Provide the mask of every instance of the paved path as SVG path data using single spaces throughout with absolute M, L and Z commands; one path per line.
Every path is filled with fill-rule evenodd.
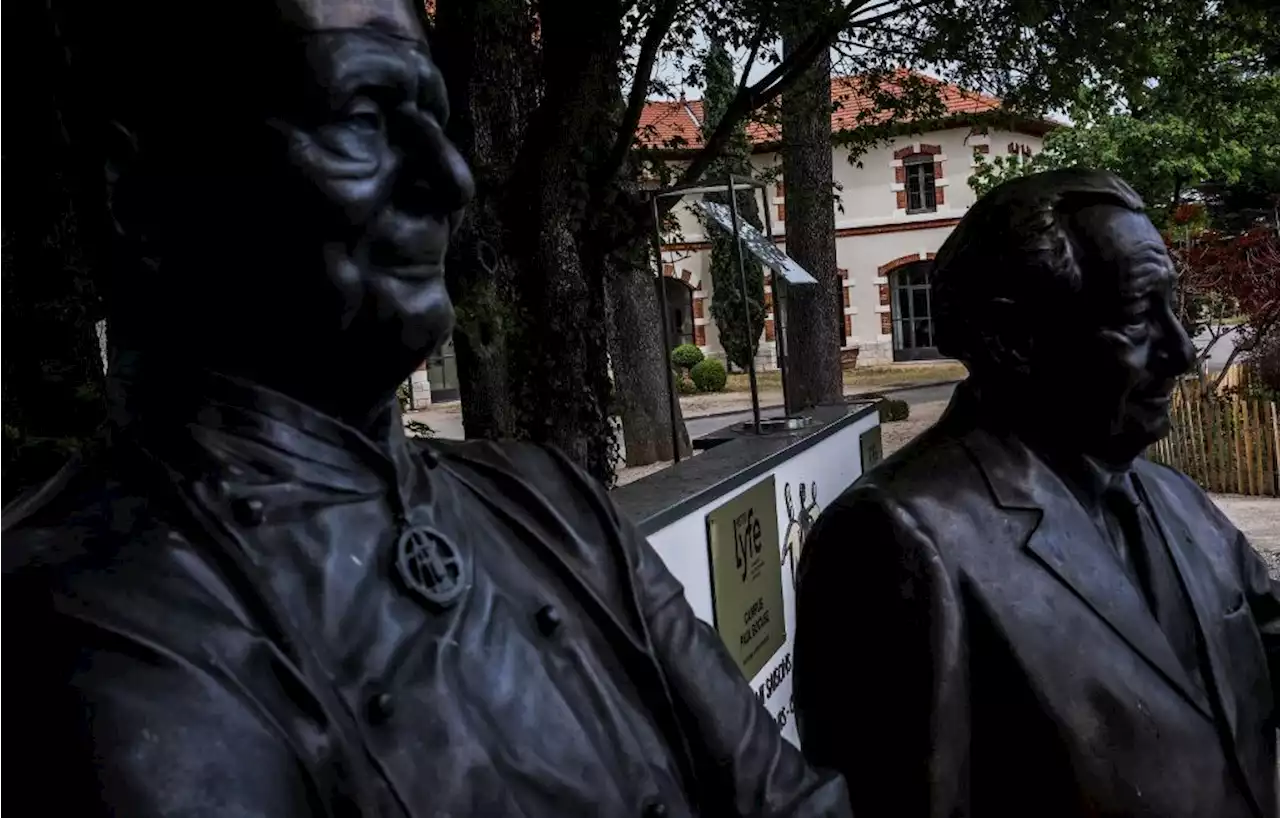
M 1280 579 L 1280 498 L 1248 497 L 1233 495 L 1212 495 L 1215 503 L 1248 538 L 1251 544 L 1270 564 L 1272 575 Z
M 1239 329 L 1231 329 L 1215 342 L 1206 359 L 1206 368 L 1211 371 L 1221 370 L 1225 365 L 1228 358 L 1240 340 Z M 1202 332 L 1192 339 L 1197 349 L 1203 349 L 1209 342 L 1210 337 L 1208 332 Z
M 920 404 L 948 401 L 955 387 L 955 383 L 935 386 L 897 388 L 882 391 L 881 394 L 889 395 L 906 401 L 913 409 Z M 749 422 L 752 418 L 752 412 L 747 411 L 726 415 L 690 418 L 686 420 L 686 427 L 692 440 L 736 423 Z M 782 417 L 783 411 L 779 408 L 762 410 L 761 418 Z
M 445 439 L 458 440 L 464 439 L 463 418 L 459 402 L 434 406 L 427 409 L 406 413 L 407 418 L 424 422 L 433 430 L 435 436 Z M 939 386 L 902 387 L 879 390 L 882 394 L 891 394 L 906 401 L 913 406 L 922 403 L 949 400 L 955 384 L 947 384 Z M 737 422 L 748 421 L 753 417 L 750 410 L 728 414 L 686 418 L 686 427 L 691 438 L 700 437 Z M 762 418 L 780 417 L 783 411 L 780 407 L 762 410 Z M 767 393 L 761 403 L 767 406 L 770 400 L 780 399 L 780 394 L 771 395 Z M 741 395 L 733 395 L 726 398 L 741 398 Z

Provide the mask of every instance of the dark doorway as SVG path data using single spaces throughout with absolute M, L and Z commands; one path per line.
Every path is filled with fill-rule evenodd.
M 663 275 L 661 285 L 665 288 L 667 305 L 666 328 L 671 349 L 683 344 L 694 343 L 693 290 L 680 280 Z
M 931 293 L 928 277 L 933 261 L 917 261 L 896 269 L 891 275 L 893 331 L 893 360 L 898 361 L 910 361 L 936 359 L 940 357 L 936 346 L 931 307 Z
M 429 359 L 427 369 L 431 393 L 431 399 L 432 403 L 457 401 L 459 397 L 459 389 L 455 354 L 451 337 L 441 348 L 437 355 Z

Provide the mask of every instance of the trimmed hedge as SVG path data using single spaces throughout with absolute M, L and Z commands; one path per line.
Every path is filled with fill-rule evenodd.
M 705 359 L 703 352 L 695 344 L 682 344 L 671 351 L 671 362 L 677 369 L 688 371 Z
M 720 392 L 724 390 L 727 382 L 727 373 L 725 367 L 720 361 L 713 359 L 705 359 L 692 367 L 689 374 L 692 381 L 699 392 L 707 393 L 712 392 Z

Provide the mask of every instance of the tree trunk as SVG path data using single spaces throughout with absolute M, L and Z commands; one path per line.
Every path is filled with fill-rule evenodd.
M 613 143 L 615 105 L 620 101 L 618 67 L 623 54 L 617 2 L 582 4 L 544 2 L 539 8 L 541 52 L 545 96 L 526 130 L 511 185 L 503 191 L 501 210 L 513 263 L 514 321 L 507 341 L 508 367 L 518 436 L 556 446 L 596 478 L 611 483 L 617 445 L 608 410 L 610 391 L 603 256 L 589 250 L 594 215 L 588 205 L 593 173 Z
M 518 0 L 438 0 L 434 22 L 433 54 L 445 77 L 453 110 L 448 133 L 470 164 L 477 186 L 477 194 L 450 246 L 446 267 L 450 294 L 457 314 L 454 341 L 465 433 L 468 438 L 509 438 L 519 434 L 511 381 L 508 351 L 519 317 L 512 304 L 515 294 L 511 285 L 515 272 L 507 246 L 501 208 L 528 123 L 539 97 L 535 27 L 527 4 Z
M 671 372 L 663 342 L 655 278 L 646 242 L 639 240 L 607 265 L 606 297 L 609 308 L 609 347 L 614 385 L 614 406 L 621 417 L 627 466 L 639 466 L 674 459 L 670 429 L 670 404 Z M 690 455 L 690 443 L 678 401 L 675 407 L 681 457 Z
M 491 197 L 487 196 L 465 218 L 451 244 L 447 264 L 449 288 L 457 316 L 453 337 L 466 439 L 502 439 L 516 436 L 517 428 L 510 384 L 508 346 L 511 329 L 511 266 L 503 250 L 501 221 L 491 206 Z
M 787 371 L 791 405 L 799 409 L 843 400 L 840 340 L 843 328 L 843 304 L 836 264 L 831 130 L 830 55 L 825 49 L 805 75 L 782 98 L 781 105 L 783 177 L 785 181 L 786 251 L 818 280 L 817 286 L 791 288 L 788 293 L 787 333 L 789 354 Z M 798 35 L 783 39 L 787 54 L 807 29 L 801 22 Z

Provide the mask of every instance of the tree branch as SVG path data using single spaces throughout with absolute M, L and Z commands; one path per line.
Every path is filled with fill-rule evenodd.
M 613 145 L 601 173 L 602 178 L 612 179 L 622 165 L 633 142 L 646 101 L 657 54 L 672 24 L 680 6 L 680 0 L 663 0 L 656 9 L 643 39 L 637 59 L 635 71 L 628 97 L 628 103 Z
M 931 4 L 937 0 L 918 0 L 906 6 L 894 9 L 869 18 L 862 18 L 850 21 L 856 26 L 860 28 L 873 26 L 874 24 L 889 18 L 902 15 Z M 889 4 L 884 2 L 860 9 L 864 12 L 869 12 Z
M 874 12 L 889 5 L 898 5 L 902 0 L 883 0 L 880 2 L 874 3 L 870 5 L 864 6 L 854 13 L 860 13 L 864 14 Z
M 693 159 L 680 178 L 682 184 L 696 182 L 710 165 L 723 151 L 734 131 L 746 116 L 769 102 L 794 85 L 814 62 L 823 49 L 827 48 L 856 12 L 864 7 L 864 3 L 854 0 L 819 24 L 806 36 L 792 53 L 785 58 L 758 82 L 741 90 L 727 106 L 711 136 L 705 140 L 703 148 Z M 674 206 L 674 199 L 668 199 L 669 204 Z
M 749 75 L 755 63 L 758 52 L 762 42 L 766 26 L 763 15 L 759 22 L 755 33 L 753 36 L 747 58 L 737 90 L 737 95 L 741 95 L 747 87 Z

